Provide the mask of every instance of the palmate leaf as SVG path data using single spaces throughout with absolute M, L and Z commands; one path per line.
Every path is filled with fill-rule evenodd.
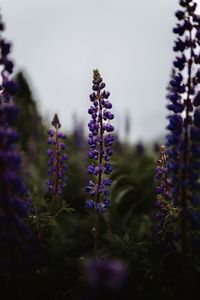
M 104 239 L 108 242 L 109 247 L 114 251 L 115 255 L 117 254 L 122 255 L 126 254 L 126 255 L 134 257 L 136 256 L 135 247 L 135 242 L 133 238 L 132 239 L 128 233 L 126 233 L 121 236 L 118 235 L 109 231 L 104 235 Z
M 39 214 L 38 213 L 38 218 L 41 223 L 45 223 L 51 225 L 56 225 L 57 223 L 55 218 L 54 215 L 53 216 L 51 212 L 44 212 Z
M 32 224 L 38 228 L 46 228 L 46 226 L 53 226 L 57 225 L 57 222 L 54 215 L 51 212 L 47 211 L 48 212 L 41 212 L 37 213 L 37 215 L 30 216 L 29 220 L 31 225 Z
M 112 250 L 114 254 L 115 255 L 119 255 L 126 256 L 132 259 L 136 259 L 138 257 L 143 253 L 147 254 L 149 250 L 149 242 L 145 241 L 138 242 L 129 233 L 126 233 L 120 236 L 110 231 L 104 235 L 104 239 L 107 241 L 109 246 Z
M 57 217 L 62 213 L 70 214 L 74 212 L 75 210 L 68 205 L 70 204 L 64 203 L 60 210 L 58 210 L 58 211 L 55 215 L 55 217 Z
M 118 235 L 110 231 L 108 232 L 104 235 L 104 239 L 106 239 L 110 245 L 114 247 L 114 248 L 119 246 L 122 247 L 126 245 L 124 244 L 128 244 L 130 240 L 129 236 L 130 235 L 126 233 L 123 237 L 121 237 Z
M 36 211 L 38 213 L 34 214 L 36 215 L 30 216 L 30 222 L 36 225 L 41 228 L 41 227 L 52 226 L 58 225 L 58 218 L 62 213 L 66 214 L 70 214 L 74 212 L 74 209 L 69 206 L 69 204 L 63 201 L 60 209 L 56 210 L 56 212 L 54 211 L 49 207 L 48 206 L 44 207 L 43 206 L 43 211 L 37 208 Z

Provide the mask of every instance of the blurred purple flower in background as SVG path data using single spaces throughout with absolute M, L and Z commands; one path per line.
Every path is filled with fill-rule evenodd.
M 82 148 L 83 149 L 85 145 L 84 126 L 84 122 L 80 121 L 77 117 L 75 113 L 73 116 L 73 139 L 74 147 L 81 152 Z
M 66 146 L 65 142 L 66 138 L 66 135 L 60 132 L 59 131 L 61 125 L 59 121 L 58 116 L 56 113 L 52 121 L 52 125 L 55 129 L 49 129 L 48 132 L 49 137 L 47 142 L 50 146 L 50 148 L 47 152 L 48 156 L 49 156 L 48 165 L 48 173 L 47 188 L 47 192 L 53 195 L 61 195 L 63 190 L 66 185 L 67 179 L 66 173 L 68 168 L 66 161 L 68 160 L 68 156 L 66 153 Z
M 144 144 L 140 141 L 135 145 L 135 150 L 136 156 L 140 157 L 143 156 L 145 152 L 145 148 Z

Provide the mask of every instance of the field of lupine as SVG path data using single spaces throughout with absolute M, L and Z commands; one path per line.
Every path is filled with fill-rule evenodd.
M 175 55 L 166 101 L 161 99 L 161 105 L 167 105 L 166 113 L 168 133 L 162 145 L 155 144 L 151 149 L 141 143 L 134 145 L 120 141 L 113 126 L 114 115 L 111 110 L 114 101 L 107 90 L 102 75 L 96 68 L 93 72 L 91 91 L 88 101 L 88 138 L 84 136 L 82 123 L 76 120 L 73 131 L 66 135 L 55 112 L 50 125 L 41 117 L 27 81 L 22 73 L 12 76 L 14 67 L 11 57 L 11 44 L 4 36 L 4 22 L 0 18 L 0 53 L 1 75 L 0 100 L 0 299 L 46 299 L 53 300 L 68 299 L 83 300 L 106 299 L 113 300 L 178 298 L 191 299 L 199 295 L 200 277 L 200 37 L 200 18 L 196 11 L 197 3 L 193 0 L 180 0 L 180 10 L 176 12 L 177 22 L 173 31 L 176 36 L 174 49 Z

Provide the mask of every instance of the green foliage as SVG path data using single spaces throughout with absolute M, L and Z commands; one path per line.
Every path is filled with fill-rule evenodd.
M 107 232 L 104 237 L 108 244 L 108 247 L 113 255 L 116 257 L 125 258 L 129 260 L 134 260 L 138 258 L 138 253 L 143 253 L 147 252 L 147 242 L 139 242 L 133 238 L 130 234 L 126 233 L 121 236 L 118 235 L 111 232 Z

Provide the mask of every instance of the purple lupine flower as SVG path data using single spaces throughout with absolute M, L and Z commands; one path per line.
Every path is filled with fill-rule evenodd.
M 112 172 L 112 167 L 110 163 L 110 159 L 113 153 L 112 150 L 112 145 L 114 141 L 114 138 L 112 134 L 114 128 L 110 122 L 114 119 L 114 115 L 110 111 L 112 104 L 108 100 L 110 93 L 104 90 L 105 84 L 102 79 L 98 70 L 94 70 L 93 75 L 93 93 L 89 96 L 92 103 L 88 111 L 91 117 L 91 119 L 88 125 L 90 131 L 88 141 L 89 147 L 88 156 L 93 162 L 89 164 L 88 169 L 88 174 L 92 175 L 92 179 L 90 180 L 86 190 L 90 195 L 90 199 L 86 201 L 86 208 L 94 208 L 97 212 L 101 213 L 105 213 L 110 204 L 109 195 L 110 194 L 109 187 L 112 181 L 106 177 Z
M 30 211 L 30 202 L 25 185 L 20 175 L 20 165 L 21 157 L 17 150 L 16 145 L 18 138 L 18 132 L 10 126 L 14 123 L 18 113 L 18 108 L 12 103 L 12 97 L 16 89 L 16 85 L 11 78 L 13 67 L 13 63 L 9 56 L 11 44 L 2 37 L 2 33 L 4 26 L 0 18 L 0 62 L 1 68 L 0 85 L 0 245 L 0 274 L 6 270 L 12 271 L 22 267 L 25 260 L 27 257 L 27 250 L 30 249 L 31 234 L 29 226 L 26 224 L 25 220 L 28 216 Z
M 192 0 L 181 0 L 179 5 L 183 8 L 176 13 L 178 21 L 174 31 L 178 36 L 175 44 L 174 51 L 178 54 L 174 62 L 174 68 L 170 85 L 168 98 L 170 102 L 167 107 L 172 112 L 169 118 L 169 123 L 167 128 L 171 133 L 167 136 L 168 160 L 168 164 L 169 176 L 172 183 L 172 193 L 173 205 L 179 209 L 180 222 L 179 231 L 180 240 L 182 252 L 187 252 L 187 246 L 188 232 L 191 225 L 190 218 L 188 218 L 188 211 L 194 210 L 192 200 L 198 201 L 200 188 L 199 179 L 200 159 L 199 161 L 200 145 L 200 129 L 199 114 L 200 96 L 199 92 L 200 84 L 200 57 L 199 53 L 200 47 L 200 18 L 196 13 L 196 3 Z
M 156 215 L 155 216 L 157 221 L 156 225 L 156 229 L 157 237 L 160 239 L 166 239 L 166 233 L 164 233 L 165 229 L 170 226 L 170 223 L 175 219 L 177 212 L 177 210 L 173 205 L 171 201 L 171 185 L 170 180 L 168 176 L 167 159 L 167 152 L 166 148 L 163 144 L 160 148 L 160 156 L 158 160 L 157 159 L 156 174 L 156 179 L 157 183 L 156 192 L 156 200 L 155 205 L 157 209 Z
M 66 146 L 65 142 L 66 138 L 66 135 L 60 132 L 59 131 L 61 125 L 57 114 L 55 114 L 51 124 L 55 128 L 53 129 L 49 129 L 48 132 L 49 137 L 47 141 L 50 146 L 49 151 L 48 149 L 47 153 L 49 157 L 48 164 L 48 173 L 47 188 L 47 192 L 53 195 L 61 195 L 63 190 L 66 185 L 67 179 L 66 173 L 68 168 L 67 164 L 68 156 L 66 152 Z

